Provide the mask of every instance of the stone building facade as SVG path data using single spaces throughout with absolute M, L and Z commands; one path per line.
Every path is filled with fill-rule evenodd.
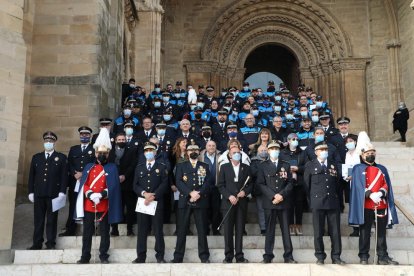
M 273 45 L 288 51 L 296 60 L 291 64 L 273 64 L 278 70 L 294 72 L 300 81 L 312 87 L 329 101 L 337 116 L 344 115 L 351 117 L 353 131 L 368 130 L 373 140 L 388 140 L 392 138 L 392 115 L 399 101 L 405 100 L 410 111 L 414 105 L 413 91 L 414 87 L 414 12 L 410 9 L 408 0 L 71 0 L 2 0 L 0 4 L 0 142 L 0 217 L 9 223 L 0 223 L 0 249 L 10 249 L 16 192 L 25 199 L 28 168 L 31 156 L 42 149 L 41 135 L 46 130 L 53 130 L 59 137 L 56 149 L 66 153 L 71 145 L 77 142 L 77 126 L 88 125 L 96 131 L 99 116 L 114 117 L 119 108 L 121 83 L 134 76 L 138 84 L 150 90 L 155 82 L 172 83 L 178 80 L 195 85 L 212 84 L 218 89 L 232 85 L 240 87 L 248 69 L 244 65 L 251 53 L 267 45 Z M 260 68 L 260 61 L 254 68 Z

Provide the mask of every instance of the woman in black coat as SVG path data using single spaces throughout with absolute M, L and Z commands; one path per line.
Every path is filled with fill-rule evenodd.
M 393 128 L 394 134 L 396 130 L 398 130 L 401 136 L 401 140 L 402 142 L 406 142 L 407 123 L 407 122 L 409 118 L 409 112 L 404 102 L 400 102 L 398 106 L 398 110 L 394 113 L 393 118 Z

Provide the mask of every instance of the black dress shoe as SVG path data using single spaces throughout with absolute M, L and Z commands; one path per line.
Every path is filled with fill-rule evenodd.
M 298 264 L 296 263 L 298 262 L 293 259 L 286 259 L 285 258 L 284 263 L 294 264 Z
M 346 262 L 339 258 L 340 259 L 336 259 L 332 260 L 332 264 L 345 265 L 346 263 Z
M 75 232 L 68 231 L 64 231 L 66 232 L 63 232 L 58 235 L 59 237 L 70 236 L 75 236 L 76 235 Z
M 48 250 L 55 250 L 55 248 L 56 250 L 55 245 L 47 245 L 46 248 Z
M 128 230 L 127 232 L 127 236 L 135 236 L 135 232 L 134 234 L 133 230 Z
M 109 264 L 109 263 L 108 259 L 103 259 L 102 261 L 101 259 L 101 264 Z
M 378 260 L 378 264 L 381 265 L 399 265 L 399 263 L 398 262 L 393 260 L 389 257 L 387 255 L 387 257 L 380 260 Z
M 232 263 L 232 260 L 228 259 L 224 259 L 223 262 L 224 264 L 228 263 Z
M 42 248 L 42 246 L 36 246 L 32 245 L 31 247 L 27 248 L 27 250 L 41 250 Z
M 204 260 L 201 260 L 201 263 L 206 263 L 206 264 L 210 263 L 210 260 L 208 259 Z
M 110 236 L 119 236 L 119 231 L 117 230 L 112 230 L 110 234 L 112 235 Z
M 213 231 L 213 236 L 219 236 L 222 234 L 218 231 L 217 230 Z
M 261 262 L 261 263 L 266 264 L 267 264 L 271 263 L 271 260 L 267 259 L 263 259 Z
M 89 264 L 89 261 L 87 260 L 81 259 L 76 262 L 78 264 Z
M 318 259 L 316 262 L 317 265 L 324 265 L 324 260 Z
M 264 235 L 262 236 L 266 235 L 266 230 L 261 230 L 261 235 Z
M 183 263 L 183 261 L 182 260 L 174 259 L 169 262 L 171 263 Z
M 236 260 L 236 263 L 249 263 L 249 261 L 247 259 L 243 258 Z
M 145 263 L 145 260 L 137 258 L 131 262 L 134 264 L 143 263 Z
M 354 228 L 353 232 L 350 234 L 350 237 L 359 237 L 359 229 L 358 228 Z
M 162 263 L 166 263 L 165 259 L 157 259 L 157 263 L 161 264 Z
M 361 265 L 368 265 L 368 260 L 364 259 L 361 259 L 360 262 Z

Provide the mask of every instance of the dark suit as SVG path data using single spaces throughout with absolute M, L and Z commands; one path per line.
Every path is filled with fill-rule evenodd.
M 157 134 L 155 130 L 153 129 L 151 129 L 148 136 L 146 134 L 144 129 L 139 129 L 141 130 L 138 130 L 135 136 L 137 139 L 137 140 L 141 142 L 141 145 L 145 143 L 146 142 L 148 142 L 150 138 Z
M 74 176 L 77 172 L 82 172 L 86 164 L 91 163 L 95 163 L 95 151 L 92 144 L 88 144 L 83 152 L 81 145 L 75 145 L 70 148 L 68 156 L 68 169 L 69 171 L 68 188 L 69 210 L 68 217 L 66 224 L 66 234 L 75 235 L 76 228 L 76 224 L 73 218 L 73 214 L 75 209 L 78 193 L 75 189 L 77 181 Z
M 323 260 L 327 257 L 324 251 L 323 237 L 325 221 L 327 217 L 329 234 L 332 242 L 331 258 L 335 260 L 340 258 L 341 250 L 340 219 L 340 207 L 338 193 L 338 173 L 337 166 L 328 160 L 326 170 L 323 169 L 321 164 L 318 159 L 314 159 L 306 164 L 304 176 L 305 189 L 308 195 L 313 215 L 314 239 L 315 255 L 318 259 Z
M 155 215 L 153 216 L 140 213 L 137 213 L 138 225 L 137 251 L 137 258 L 142 261 L 145 261 L 147 249 L 147 239 L 150 229 L 153 228 L 156 241 L 155 243 L 156 259 L 160 260 L 164 259 L 165 247 L 163 229 L 163 212 L 164 206 L 163 201 L 164 195 L 168 190 L 168 171 L 166 165 L 159 162 L 155 161 L 152 166 L 150 171 L 148 171 L 147 163 L 145 162 L 138 165 L 135 170 L 135 174 L 133 184 L 134 191 L 138 197 L 145 197 L 141 194 L 144 192 L 155 193 L 155 201 L 157 201 L 157 207 Z
M 277 166 L 269 159 L 260 164 L 257 179 L 257 184 L 263 196 L 263 206 L 265 210 L 266 227 L 265 253 L 263 256 L 264 260 L 271 261 L 274 257 L 273 251 L 275 240 L 276 219 L 279 221 L 282 234 L 282 239 L 284 248 L 284 252 L 283 256 L 285 260 L 293 259 L 292 253 L 293 249 L 289 231 L 289 223 L 288 219 L 291 202 L 290 196 L 293 188 L 291 181 L 290 163 L 283 161 L 279 158 L 277 162 Z M 283 197 L 283 201 L 277 204 L 272 204 L 275 194 L 279 194 Z
M 126 216 L 127 230 L 132 231 L 133 224 L 135 223 L 135 210 L 137 197 L 133 191 L 133 184 L 134 172 L 138 159 L 138 151 L 139 143 L 135 141 L 131 140 L 129 144 L 125 146 L 123 155 L 119 160 L 118 165 L 115 160 L 116 156 L 115 150 L 117 146 L 113 147 L 109 154 L 108 162 L 113 163 L 117 165 L 119 176 L 124 175 L 125 177 L 124 182 L 120 183 L 122 195 L 122 210 L 126 209 Z M 117 226 L 113 225 L 115 230 L 117 230 Z
M 218 143 L 223 140 L 227 140 L 228 138 L 227 131 L 226 129 L 228 124 L 226 121 L 223 128 L 221 127 L 219 122 L 216 122 L 212 124 L 212 139 L 217 143 Z
M 208 164 L 198 161 L 194 169 L 189 160 L 176 165 L 176 184 L 180 194 L 178 205 L 178 210 L 177 239 L 176 248 L 174 254 L 174 261 L 178 262 L 182 262 L 185 253 L 186 237 L 191 213 L 193 213 L 198 235 L 198 248 L 199 258 L 203 261 L 208 260 L 210 255 L 208 247 L 207 237 L 206 233 L 208 200 L 208 196 L 210 189 L 211 182 Z M 193 191 L 199 191 L 200 197 L 196 202 L 190 203 L 189 201 L 190 197 L 189 194 Z M 200 169 L 205 171 L 206 175 L 203 181 L 199 181 L 198 173 Z
M 228 197 L 232 196 L 232 195 L 236 197 L 250 175 L 250 169 L 248 165 L 241 163 L 239 165 L 238 182 L 234 181 L 236 177 L 232 162 L 221 165 L 220 169 L 217 186 L 222 196 L 221 208 L 224 214 L 231 208 L 231 210 L 224 224 L 225 255 L 225 259 L 228 261 L 232 261 L 233 257 L 236 256 L 236 261 L 240 261 L 244 259 L 244 254 L 242 250 L 243 244 L 243 232 L 244 230 L 247 212 L 248 200 L 246 196 L 252 192 L 252 186 L 249 181 L 242 190 L 245 192 L 245 197 L 239 198 L 237 204 L 232 207 Z M 233 234 L 235 228 L 235 240 L 233 244 Z
M 29 194 L 34 192 L 34 223 L 33 248 L 41 249 L 42 247 L 45 222 L 45 216 L 47 217 L 46 228 L 46 232 L 47 240 L 46 245 L 49 247 L 55 245 L 57 230 L 57 225 L 58 211 L 52 213 L 52 199 L 58 197 L 59 193 L 66 193 L 68 174 L 67 158 L 64 154 L 54 151 L 46 161 L 45 152 L 37 153 L 32 157 L 29 175 L 28 186 Z

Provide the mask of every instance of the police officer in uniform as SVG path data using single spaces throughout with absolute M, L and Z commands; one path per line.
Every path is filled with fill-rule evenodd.
M 32 157 L 29 175 L 28 186 L 29 193 L 28 198 L 34 205 L 34 226 L 33 243 L 29 250 L 38 250 L 42 249 L 44 228 L 46 223 L 46 234 L 47 240 L 46 245 L 47 249 L 55 249 L 57 228 L 58 211 L 52 212 L 52 199 L 59 197 L 64 197 L 66 192 L 68 176 L 67 165 L 67 159 L 65 155 L 59 152 L 55 151 L 55 143 L 58 137 L 53 132 L 48 131 L 43 134 L 44 146 L 44 152 L 37 153 Z
M 291 203 L 290 195 L 292 192 L 293 187 L 291 181 L 291 171 L 289 163 L 280 159 L 279 160 L 280 146 L 278 142 L 274 140 L 268 144 L 269 159 L 262 162 L 259 166 L 258 177 L 256 182 L 263 196 L 263 208 L 265 209 L 266 227 L 265 254 L 264 253 L 262 263 L 270 263 L 274 257 L 273 252 L 275 240 L 276 219 L 279 221 L 282 234 L 282 238 L 284 249 L 283 259 L 285 263 L 296 263 L 292 256 L 293 249 L 289 231 L 289 210 Z
M 146 259 L 147 245 L 147 239 L 151 226 L 154 231 L 155 239 L 155 244 L 156 258 L 158 263 L 165 263 L 164 257 L 165 247 L 163 229 L 163 213 L 164 205 L 163 198 L 168 189 L 168 174 L 167 165 L 155 160 L 156 145 L 148 141 L 144 146 L 144 153 L 146 160 L 146 162 L 141 163 L 136 167 L 133 185 L 134 192 L 140 197 L 145 198 L 145 202 L 149 203 L 153 201 L 157 201 L 157 208 L 154 216 L 141 213 L 137 213 L 138 227 L 137 250 L 137 257 L 132 263 L 144 263 Z
M 309 199 L 313 217 L 314 239 L 315 255 L 317 259 L 316 263 L 322 265 L 326 257 L 323 240 L 325 221 L 328 220 L 328 230 L 332 243 L 331 256 L 333 264 L 345 265 L 345 263 L 340 257 L 342 248 L 341 244 L 340 223 L 340 205 L 338 193 L 339 190 L 338 183 L 339 172 L 336 164 L 331 161 L 328 157 L 328 144 L 324 141 L 315 144 L 315 153 L 317 157 L 306 164 L 304 174 L 305 189 Z
M 92 132 L 92 129 L 86 126 L 81 126 L 78 130 L 80 137 L 80 144 L 72 146 L 69 151 L 68 158 L 68 168 L 69 172 L 68 187 L 69 209 L 68 218 L 66 224 L 66 228 L 65 232 L 59 234 L 59 237 L 64 236 L 74 236 L 76 233 L 76 224 L 73 218 L 73 214 L 74 212 L 79 189 L 79 183 L 76 182 L 80 181 L 82 176 L 82 172 L 86 164 L 95 162 L 95 152 L 92 144 L 90 144 Z
M 198 249 L 199 257 L 202 263 L 209 263 L 210 256 L 207 239 L 207 210 L 209 203 L 208 196 L 210 188 L 210 172 L 207 164 L 196 160 L 200 152 L 198 145 L 188 144 L 187 151 L 190 160 L 177 164 L 176 169 L 176 186 L 180 192 L 180 196 L 178 204 L 178 221 L 177 225 L 178 229 L 176 246 L 172 263 L 182 263 L 185 251 L 187 230 L 190 222 L 190 216 L 193 212 L 198 235 Z

